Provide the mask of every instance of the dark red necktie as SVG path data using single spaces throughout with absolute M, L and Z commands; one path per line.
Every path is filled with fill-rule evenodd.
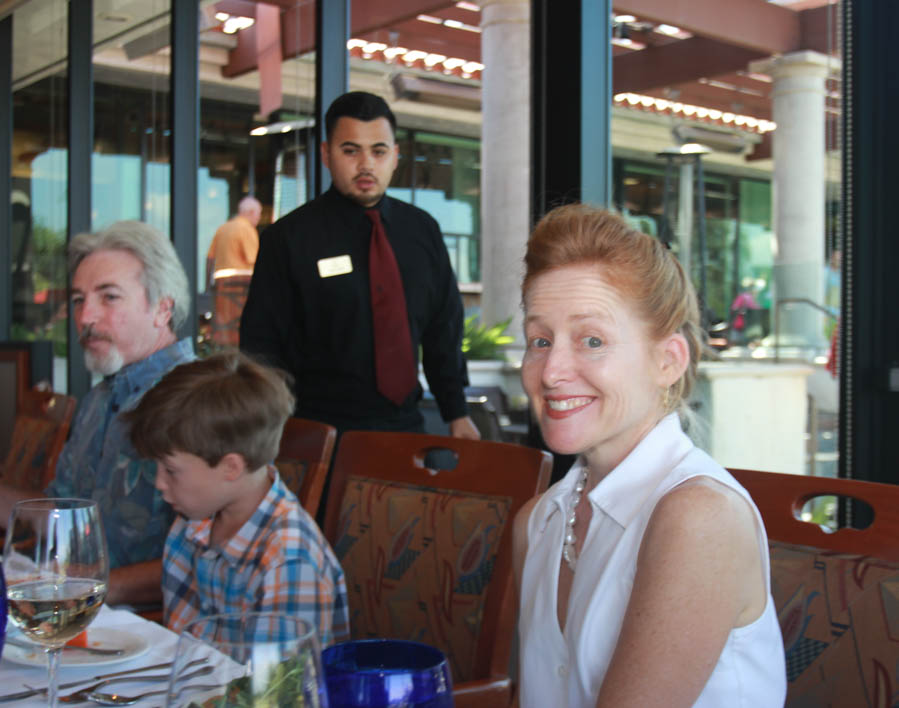
M 373 322 L 375 367 L 378 391 L 397 405 L 401 405 L 415 387 L 416 375 L 406 303 L 402 282 L 394 254 L 387 238 L 378 209 L 370 209 L 365 211 L 372 224 L 369 259 L 371 302 Z

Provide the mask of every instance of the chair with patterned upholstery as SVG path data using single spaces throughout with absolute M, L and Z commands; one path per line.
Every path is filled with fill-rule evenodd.
M 788 684 L 786 707 L 828 706 L 896 705 L 897 684 L 895 668 L 899 665 L 899 486 L 853 480 L 742 470 L 729 470 L 752 496 L 763 517 L 769 540 L 772 594 L 783 634 Z M 817 497 L 857 499 L 868 504 L 874 512 L 873 522 L 865 528 L 844 527 L 830 532 L 799 517 L 805 503 Z
M 416 640 L 438 647 L 447 654 L 453 673 L 455 708 L 508 706 L 511 695 L 509 669 L 516 605 L 511 558 L 511 532 L 513 517 L 526 500 L 547 488 L 552 462 L 550 453 L 517 445 L 412 433 L 352 431 L 342 435 L 336 454 L 323 529 L 346 573 L 353 638 L 382 637 Z
M 2 468 L 2 478 L 4 482 L 19 488 L 38 491 L 44 489 L 54 477 L 56 462 L 67 438 L 76 403 L 73 397 L 57 393 L 27 389 L 21 395 L 17 410 L 9 451 Z
M 239 328 L 241 316 L 247 297 L 251 275 L 233 275 L 216 278 L 213 288 L 215 296 L 211 338 L 219 346 L 239 346 Z
M 285 424 L 281 440 L 279 453 L 275 464 L 284 483 L 296 496 L 308 513 L 315 518 L 330 465 L 336 441 L 336 429 L 332 426 L 316 421 L 291 417 Z

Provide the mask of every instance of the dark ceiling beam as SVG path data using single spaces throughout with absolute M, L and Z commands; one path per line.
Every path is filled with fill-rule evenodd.
M 450 36 L 472 34 L 450 28 L 442 28 L 414 19 L 420 14 L 439 16 L 443 12 L 454 7 L 455 3 L 444 0 L 382 0 L 378 2 L 358 2 L 353 4 L 351 19 L 351 36 L 358 37 L 380 30 L 387 34 L 388 40 L 379 40 L 389 44 L 389 32 L 412 22 L 422 27 L 415 30 L 415 34 L 432 32 L 435 28 Z M 297 4 L 292 0 L 288 2 L 272 2 L 283 7 L 281 19 L 282 55 L 285 60 L 313 51 L 315 47 L 314 27 L 315 21 L 314 3 Z M 256 70 L 254 26 L 238 33 L 238 46 L 229 54 L 229 62 L 222 70 L 223 76 L 234 77 Z M 444 45 L 438 52 L 450 55 L 451 45 Z M 480 20 L 477 13 L 470 13 L 476 20 Z M 415 46 L 410 48 L 426 48 Z
M 799 13 L 802 48 L 816 51 L 826 54 L 832 54 L 836 52 L 839 46 L 838 26 L 839 12 L 839 3 L 806 10 Z
M 716 74 L 746 69 L 751 61 L 766 57 L 767 54 L 701 37 L 693 37 L 688 39 L 659 46 L 648 47 L 625 56 L 616 57 L 613 63 L 613 83 L 615 92 L 644 92 L 650 89 L 690 81 L 709 76 L 712 71 Z
M 454 4 L 433 14 L 443 19 L 450 19 L 459 21 L 469 25 L 476 26 L 480 26 L 481 13 L 469 10 L 459 8 Z
M 718 81 L 731 84 L 740 88 L 755 92 L 761 95 L 769 95 L 771 91 L 772 82 L 754 78 L 747 74 L 729 72 L 727 73 L 715 74 L 712 78 Z
M 352 33 L 355 37 L 360 33 L 368 32 L 379 29 L 390 29 L 395 25 L 410 20 L 414 20 L 420 14 L 438 16 L 440 12 L 454 6 L 455 2 L 451 0 L 379 0 L 375 2 L 368 1 L 352 3 L 351 26 Z
M 784 7 L 769 3 L 763 0 L 661 0 L 613 0 L 614 11 L 619 14 L 631 14 L 642 20 L 671 24 L 691 33 L 760 52 L 765 55 L 790 52 L 801 48 L 801 38 L 799 13 Z
M 293 5 L 283 13 L 281 26 L 282 36 L 282 54 L 285 60 L 313 51 L 315 47 L 315 2 L 309 2 L 298 5 Z
M 457 57 L 472 61 L 480 61 L 481 53 L 480 34 L 445 28 L 435 25 L 427 25 L 419 28 L 407 22 L 397 25 L 393 30 L 382 29 L 355 36 L 372 41 L 381 42 L 390 46 L 396 46 L 442 54 L 451 57 Z

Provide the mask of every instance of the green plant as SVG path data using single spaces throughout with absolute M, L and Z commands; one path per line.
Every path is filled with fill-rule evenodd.
M 515 341 L 513 337 L 504 333 L 511 322 L 512 316 L 490 327 L 479 323 L 475 314 L 465 319 L 462 347 L 463 353 L 468 360 L 506 360 L 500 348 Z

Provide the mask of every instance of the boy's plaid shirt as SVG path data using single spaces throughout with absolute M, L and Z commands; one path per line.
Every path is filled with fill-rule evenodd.
M 315 626 L 322 646 L 349 639 L 349 618 L 344 574 L 335 555 L 313 520 L 281 481 L 275 468 L 271 467 L 272 486 L 252 516 L 223 547 L 209 548 L 212 519 L 190 521 L 180 516 L 174 521 L 166 540 L 163 563 L 164 624 L 173 631 L 179 632 L 191 621 L 200 617 L 219 613 L 280 612 L 298 616 Z

